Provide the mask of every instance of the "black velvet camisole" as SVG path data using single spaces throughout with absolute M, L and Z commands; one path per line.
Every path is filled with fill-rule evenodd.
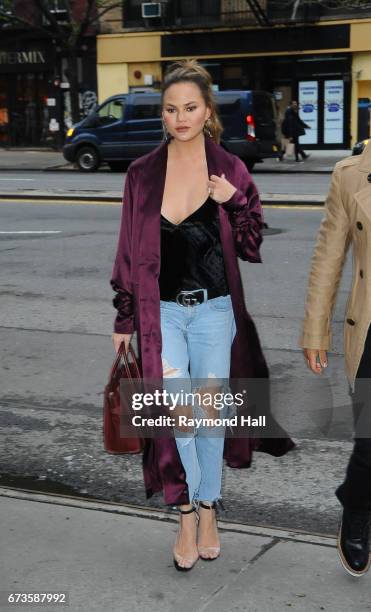
M 174 224 L 161 214 L 161 266 L 159 280 L 160 300 L 175 301 L 176 296 L 181 290 L 207 289 L 209 298 L 225 295 L 229 293 L 224 264 L 220 235 L 218 205 L 209 197 L 200 207 L 178 224 Z

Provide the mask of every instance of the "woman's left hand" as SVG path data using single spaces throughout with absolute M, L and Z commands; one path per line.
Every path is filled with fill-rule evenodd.
M 209 193 L 211 198 L 218 203 L 222 204 L 230 199 L 237 190 L 225 177 L 225 173 L 220 176 L 215 175 L 211 175 L 208 184 Z

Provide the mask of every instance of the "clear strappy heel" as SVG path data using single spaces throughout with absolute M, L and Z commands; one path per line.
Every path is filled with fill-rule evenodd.
M 210 561 L 214 560 L 218 558 L 220 554 L 220 546 L 202 546 L 198 545 L 198 549 L 199 555 L 201 559 L 206 561 Z M 216 516 L 218 512 L 218 506 L 224 511 L 224 507 L 220 499 L 208 504 L 201 501 L 199 503 L 199 507 L 210 510 L 215 510 L 215 522 L 216 520 Z
M 179 529 L 177 535 L 177 536 L 173 551 L 173 555 L 174 555 L 173 559 L 175 568 L 179 571 L 188 571 L 192 569 L 199 558 L 198 554 L 196 558 L 190 558 L 180 555 L 175 551 L 175 547 L 177 543 L 179 534 Z M 195 512 L 198 519 L 198 514 L 196 506 L 194 506 L 188 510 L 184 510 L 177 508 L 181 514 L 189 514 Z M 186 562 L 187 564 L 186 566 L 180 565 L 181 562 Z

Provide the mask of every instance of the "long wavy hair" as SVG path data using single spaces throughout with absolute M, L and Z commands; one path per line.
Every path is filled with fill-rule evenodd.
M 196 84 L 199 88 L 206 104 L 210 108 L 211 112 L 210 117 L 205 124 L 204 132 L 213 138 L 219 145 L 223 128 L 217 112 L 217 108 L 212 87 L 212 78 L 208 71 L 194 59 L 178 60 L 170 65 L 165 72 L 164 78 L 161 86 L 162 106 L 165 92 L 172 84 L 183 82 L 191 82 Z M 164 125 L 164 138 L 167 139 L 167 136 Z

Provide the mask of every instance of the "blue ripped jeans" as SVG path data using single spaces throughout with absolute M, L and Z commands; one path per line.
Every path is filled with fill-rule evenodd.
M 214 298 L 193 306 L 185 306 L 169 301 L 160 301 L 162 344 L 163 388 L 171 392 L 179 391 L 179 386 L 186 391 L 195 391 L 194 381 L 209 379 L 211 387 L 213 378 L 228 380 L 230 372 L 230 358 L 232 342 L 236 333 L 236 327 L 230 294 Z M 185 470 L 190 502 L 200 500 L 212 502 L 221 498 L 221 486 L 225 427 L 217 425 L 213 427 L 208 426 L 196 427 L 186 432 L 174 427 L 174 433 L 181 460 Z M 204 406 L 194 404 L 191 409 L 194 417 L 209 417 Z M 229 407 L 223 406 L 216 416 L 220 418 L 227 416 Z

